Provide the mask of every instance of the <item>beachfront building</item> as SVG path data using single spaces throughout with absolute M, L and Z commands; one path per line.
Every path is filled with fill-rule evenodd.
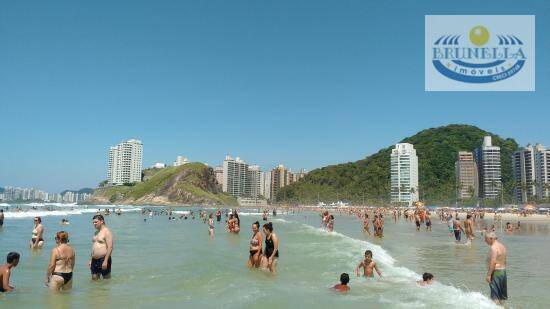
M 178 166 L 184 165 L 190 163 L 190 161 L 185 157 L 181 156 L 177 156 L 175 161 L 173 162 L 173 166 L 177 167 Z
M 285 166 L 281 164 L 271 170 L 271 186 L 270 191 L 271 199 L 276 199 L 277 194 L 281 188 L 282 188 L 290 184 L 291 177 L 290 174 L 291 174 L 289 170 L 284 167 Z
M 215 178 L 217 183 L 223 187 L 223 174 L 224 176 L 223 170 L 223 166 L 216 166 L 214 169 Z
M 162 169 L 166 167 L 166 164 L 161 162 L 156 162 L 158 163 L 154 163 L 151 167 L 151 168 L 156 169 Z
M 260 185 L 260 195 L 269 200 L 271 199 L 271 172 L 261 172 Z
M 536 188 L 537 198 L 541 200 L 550 198 L 550 149 L 546 149 L 542 144 L 536 144 L 534 153 L 535 159 L 535 172 Z
M 108 170 L 108 183 L 111 185 L 121 185 L 129 183 L 141 182 L 142 176 L 142 154 L 143 146 L 141 141 L 132 138 L 131 140 L 125 141 L 116 146 L 110 147 L 109 153 Z
M 254 198 L 258 198 L 261 194 L 261 171 L 259 166 L 257 165 L 250 165 L 247 172 L 245 195 L 248 197 Z
M 500 147 L 492 145 L 492 140 L 491 136 L 485 136 L 483 140 L 482 145 L 475 150 L 476 161 L 478 169 L 479 187 L 479 197 L 485 199 L 494 199 L 500 196 L 502 186 L 501 175 L 501 168 Z
M 246 180 L 249 166 L 246 162 L 242 160 L 238 157 L 235 159 L 228 155 L 223 162 L 223 182 L 222 186 L 223 192 L 226 192 L 235 197 L 245 196 L 246 188 Z
M 514 152 L 512 158 L 513 174 L 515 182 L 515 197 L 518 202 L 525 203 L 534 198 L 536 194 L 535 167 L 535 153 L 534 149 L 531 145 L 527 145 L 526 147 Z
M 459 151 L 458 154 L 457 160 L 455 163 L 456 180 L 457 200 L 465 200 L 477 196 L 479 187 L 478 184 L 478 178 L 477 167 L 474 156 L 473 152 L 463 151 Z
M 392 151 L 390 158 L 391 160 L 391 203 L 406 203 L 411 206 L 413 202 L 418 201 L 418 158 L 413 145 L 408 143 L 398 143 Z

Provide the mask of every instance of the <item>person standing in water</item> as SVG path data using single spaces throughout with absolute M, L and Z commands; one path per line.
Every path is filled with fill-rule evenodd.
M 4 226 L 3 225 L 4 219 L 4 213 L 3 209 L 0 209 L 0 227 Z
M 460 243 L 461 239 L 461 233 L 465 231 L 464 230 L 461 223 L 459 218 L 457 216 L 456 218 L 453 222 L 453 226 L 454 236 L 457 243 Z
M 0 293 L 5 292 L 12 292 L 15 288 L 9 284 L 10 282 L 10 278 L 12 269 L 16 267 L 19 263 L 20 255 L 16 252 L 10 252 L 7 256 L 6 261 L 7 263 L 3 265 L 0 265 Z
M 425 221 L 426 229 L 427 231 L 431 231 L 432 229 L 431 216 L 429 211 L 427 211 L 425 215 Z
M 67 243 L 69 242 L 68 233 L 64 231 L 61 231 L 57 233 L 55 238 L 57 246 L 51 252 L 50 261 L 47 270 L 45 283 L 52 291 L 67 290 L 72 289 L 72 279 L 75 262 L 75 250 Z
M 372 259 L 372 251 L 370 250 L 366 250 L 364 254 L 364 260 L 362 260 L 358 266 L 357 265 L 356 272 L 357 276 L 360 276 L 360 268 L 364 268 L 364 272 L 363 275 L 367 277 L 374 277 L 374 274 L 373 269 L 377 272 L 380 277 L 382 276 L 380 271 L 377 266 L 377 265 Z
M 491 299 L 498 305 L 503 305 L 507 298 L 507 279 L 506 270 L 507 250 L 505 246 L 497 240 L 496 234 L 493 232 L 488 232 L 485 236 L 485 241 L 490 247 L 487 257 L 487 267 L 488 269 L 486 278 L 486 282 L 489 283 Z
M 250 242 L 249 250 L 250 256 L 247 264 L 249 268 L 258 268 L 261 260 L 262 246 L 262 236 L 259 230 L 260 225 L 258 221 L 257 221 L 252 224 L 253 235 Z
M 468 241 L 470 241 L 474 239 L 473 224 L 472 217 L 470 213 L 469 215 L 468 213 L 467 218 L 464 223 L 465 231 Z
M 211 213 L 210 212 L 208 220 L 209 230 L 209 234 L 210 236 L 214 236 L 214 225 L 213 214 Z
M 363 231 L 369 233 L 367 234 L 371 235 L 369 227 L 370 223 L 369 222 L 369 217 L 367 213 L 365 212 L 364 216 L 363 227 Z
M 264 267 L 270 270 L 271 273 L 276 274 L 276 265 L 278 261 L 279 255 L 279 241 L 277 235 L 273 231 L 273 227 L 271 221 L 263 225 L 263 231 L 265 235 L 265 242 L 264 255 L 262 260 Z
M 34 220 L 34 228 L 32 231 L 32 235 L 31 240 L 29 244 L 31 249 L 40 249 L 43 247 L 44 241 L 43 237 L 44 229 L 42 224 L 41 223 L 41 218 L 39 217 L 35 217 Z
M 91 257 L 89 264 L 92 276 L 92 280 L 98 280 L 101 276 L 105 279 L 109 279 L 111 275 L 111 268 L 112 260 L 111 256 L 114 242 L 112 234 L 105 224 L 103 215 L 95 215 L 93 218 L 93 224 L 96 229 L 93 239 L 93 243 Z

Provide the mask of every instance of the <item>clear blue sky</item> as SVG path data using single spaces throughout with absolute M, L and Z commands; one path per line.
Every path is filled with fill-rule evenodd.
M 294 169 L 308 169 L 360 159 L 423 129 L 451 123 L 472 124 L 505 137 L 513 137 L 521 144 L 540 142 L 550 146 L 550 60 L 550 12 L 547 1 L 440 1 L 385 0 L 381 1 L 300 1 L 290 0 L 268 1 L 31 1 L 3 0 L 0 6 L 0 185 L 33 186 L 51 191 L 95 185 L 106 178 L 108 147 L 128 138 L 140 138 L 144 144 L 144 166 L 159 162 L 171 163 L 177 154 L 214 165 L 219 164 L 226 154 L 238 155 L 248 162 L 260 164 L 264 169 L 282 163 Z M 424 14 L 536 14 L 536 93 L 424 92 Z

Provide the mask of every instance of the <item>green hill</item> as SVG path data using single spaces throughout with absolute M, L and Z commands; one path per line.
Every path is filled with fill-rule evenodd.
M 483 136 L 492 135 L 493 145 L 501 147 L 502 174 L 505 190 L 504 195 L 506 202 L 511 200 L 513 186 L 511 154 L 519 148 L 515 140 L 509 138 L 504 139 L 496 135 L 473 126 L 453 124 L 446 126 L 424 130 L 413 136 L 405 138 L 401 142 L 412 143 L 416 149 L 419 161 L 419 190 L 421 199 L 429 203 L 455 203 L 455 170 L 454 166 L 458 151 L 472 151 L 481 145 Z M 355 203 L 369 202 L 384 203 L 389 202 L 390 186 L 390 156 L 393 145 L 359 161 L 329 166 L 313 170 L 302 180 L 284 188 L 277 195 L 277 202 L 285 202 L 313 203 L 319 200 L 324 201 L 349 200 Z
M 144 172 L 144 181 L 133 185 L 106 187 L 96 189 L 91 199 L 85 202 L 96 204 L 139 204 L 162 205 L 237 205 L 236 199 L 222 192 L 221 186 L 217 183 L 212 169 L 201 163 L 190 163 L 176 167 L 168 167 L 161 169 L 146 169 Z

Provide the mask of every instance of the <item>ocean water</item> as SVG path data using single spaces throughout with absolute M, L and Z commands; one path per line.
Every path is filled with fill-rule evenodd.
M 0 295 L 0 308 L 84 308 L 97 307 L 120 308 L 178 308 L 184 306 L 210 308 L 353 308 L 361 307 L 380 308 L 496 308 L 488 298 L 489 288 L 484 282 L 487 245 L 478 237 L 471 246 L 456 245 L 450 237 L 445 224 L 434 218 L 433 232 L 416 232 L 414 224 L 386 219 L 385 237 L 379 240 L 361 233 L 361 222 L 352 216 L 336 215 L 335 232 L 329 233 L 319 228 L 319 214 L 309 212 L 282 214 L 270 218 L 281 243 L 277 277 L 263 271 L 247 269 L 248 243 L 251 236 L 250 224 L 257 220 L 263 223 L 258 210 L 241 210 L 241 235 L 225 233 L 224 223 L 216 223 L 215 237 L 210 238 L 205 224 L 198 219 L 169 221 L 166 216 L 150 217 L 141 215 L 138 207 L 125 207 L 122 216 L 111 215 L 105 218 L 115 237 L 111 280 L 92 282 L 87 265 L 94 231 L 91 220 L 96 210 L 76 206 L 44 205 L 55 208 L 54 212 L 35 205 L 36 210 L 28 212 L 7 212 L 4 227 L 0 229 L 0 253 L 2 260 L 10 250 L 22 253 L 21 263 L 13 272 L 12 281 L 17 290 L 13 293 Z M 516 308 L 547 308 L 550 301 L 547 278 L 550 270 L 549 224 L 523 222 L 521 231 L 510 235 L 499 233 L 500 239 L 509 249 L 508 286 L 509 306 Z M 54 245 L 54 234 L 61 229 L 70 233 L 70 243 L 76 250 L 76 262 L 72 292 L 55 294 L 48 291 L 43 285 L 49 254 Z M 354 271 L 366 249 L 371 249 L 382 272 L 382 278 L 367 279 L 354 276 Z M 33 226 L 32 219 L 37 213 L 42 217 L 45 228 L 45 249 L 33 252 L 27 248 Z M 331 291 L 330 287 L 337 283 L 342 272 L 349 272 L 351 292 L 344 295 Z M 430 287 L 420 287 L 415 283 L 423 272 L 432 272 L 438 281 Z M 72 224 L 65 226 L 59 224 L 61 218 L 68 218 Z M 181 207 L 177 213 L 190 211 Z

